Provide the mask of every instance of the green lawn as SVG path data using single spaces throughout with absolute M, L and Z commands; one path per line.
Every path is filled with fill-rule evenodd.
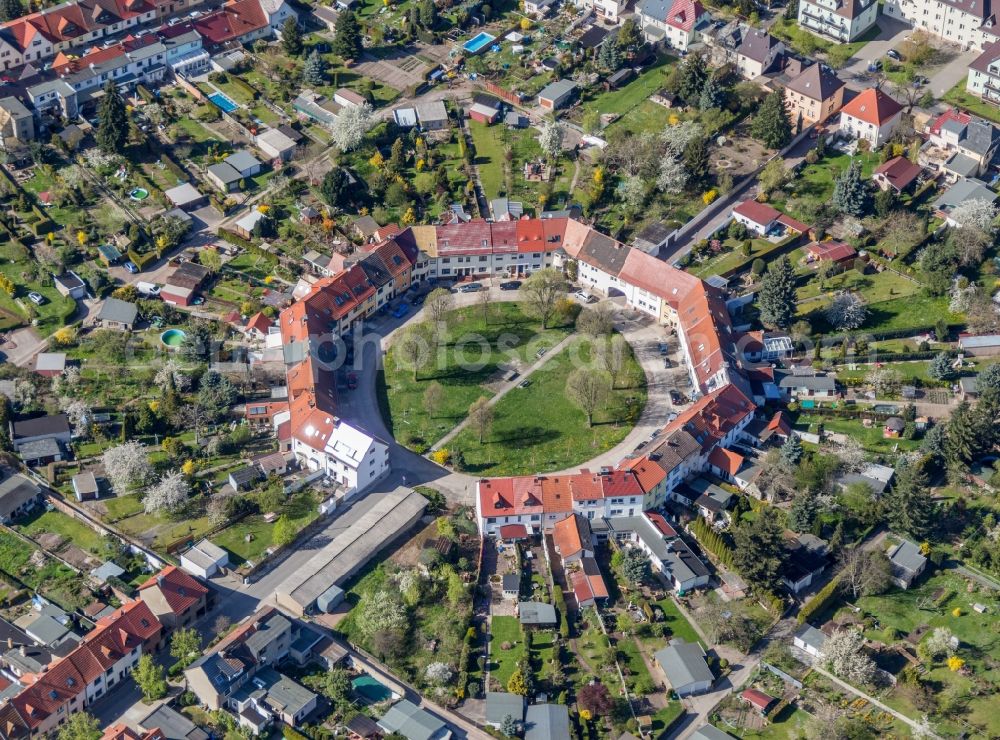
M 693 274 L 704 279 L 714 275 L 726 276 L 725 274 L 751 264 L 758 258 L 764 258 L 768 253 L 777 248 L 777 244 L 766 239 L 755 238 L 751 240 L 751 251 L 750 255 L 744 255 L 741 248 L 743 242 L 725 238 L 722 245 L 724 251 L 718 255 L 704 262 L 698 263 L 690 267 L 689 271 Z
M 717 726 L 735 737 L 743 738 L 747 740 L 790 740 L 801 737 L 806 722 L 810 719 L 811 715 L 793 704 L 789 704 L 781 710 L 779 714 L 771 717 L 769 724 L 761 730 L 752 730 L 732 727 L 723 722 L 718 722 Z
M 268 548 L 273 547 L 273 532 L 275 524 L 264 521 L 263 516 L 249 516 L 213 536 L 211 540 L 231 553 L 230 562 L 235 568 L 247 562 L 257 562 Z M 319 516 L 315 499 L 310 492 L 301 492 L 290 498 L 279 513 L 287 516 L 295 527 L 296 531 L 300 531 Z M 246 535 L 252 536 L 249 543 Z
M 889 626 L 905 634 L 920 626 L 948 627 L 960 641 L 958 653 L 972 669 L 972 676 L 965 676 L 952 672 L 941 661 L 933 664 L 924 678 L 937 684 L 946 692 L 952 685 L 968 697 L 968 707 L 960 716 L 964 721 L 980 729 L 974 736 L 1000 737 L 1000 714 L 996 710 L 996 695 L 989 692 L 970 691 L 978 680 L 993 684 L 1000 679 L 1000 646 L 996 631 L 1000 598 L 979 587 L 974 593 L 967 593 L 966 580 L 953 571 L 946 570 L 921 579 L 908 590 L 894 589 L 885 595 L 861 598 L 857 603 L 863 611 L 877 617 L 882 630 L 867 633 L 870 638 L 879 638 Z M 893 692 L 886 702 L 914 718 L 921 714 L 900 692 Z M 967 725 L 942 720 L 934 726 L 942 735 L 951 736 L 969 729 Z M 988 606 L 987 614 L 978 614 L 971 607 L 975 602 Z M 946 596 L 949 592 L 953 595 L 938 606 L 934 602 L 936 595 Z M 957 608 L 961 610 L 961 616 L 955 617 L 952 612 Z
M 94 530 L 78 520 L 57 510 L 36 509 L 28 518 L 17 522 L 17 528 L 30 537 L 36 540 L 39 535 L 47 533 L 60 535 L 69 544 L 74 545 L 93 554 L 100 554 L 103 550 L 103 537 Z
M 679 638 L 687 642 L 699 642 L 701 638 L 684 615 L 680 611 L 673 599 L 669 596 L 655 603 L 663 610 L 665 617 L 665 622 L 669 627 L 671 631 L 671 636 Z
M 622 116 L 646 100 L 649 96 L 663 88 L 672 63 L 676 58 L 661 54 L 656 63 L 637 76 L 630 82 L 618 89 L 600 93 L 581 104 L 584 111 L 597 111 L 603 114 L 615 113 Z
M 184 116 L 176 120 L 172 125 L 183 131 L 196 143 L 202 143 L 220 140 L 212 132 L 192 117 Z
M 942 101 L 950 104 L 992 121 L 1000 123 L 1000 108 L 983 100 L 966 90 L 967 78 L 963 77 L 956 85 L 943 96 Z
M 771 27 L 770 32 L 777 37 L 782 39 L 800 53 L 810 56 L 814 56 L 816 52 L 826 55 L 826 61 L 834 68 L 842 67 L 853 57 L 870 41 L 876 38 L 880 30 L 877 24 L 871 28 L 856 41 L 848 44 L 838 43 L 815 34 L 799 26 L 796 20 L 792 20 L 779 17 Z
M 843 291 L 859 292 L 870 303 L 877 303 L 911 295 L 921 290 L 920 284 L 891 271 L 864 275 L 853 269 L 849 269 L 839 274 L 823 280 L 817 273 L 807 282 L 796 289 L 796 298 L 801 301 L 812 298 L 825 299 Z
M 853 157 L 828 148 L 824 157 L 815 163 L 806 165 L 786 189 L 791 192 L 787 198 L 778 197 L 772 198 L 771 205 L 797 219 L 809 222 L 808 213 L 803 213 L 803 207 L 829 202 L 833 192 L 834 182 L 838 175 L 850 165 Z M 857 153 L 853 159 L 861 163 L 863 179 L 867 180 L 880 161 L 879 153 Z
M 684 714 L 685 710 L 683 706 L 679 701 L 671 700 L 666 707 L 662 708 L 652 715 L 652 737 L 657 738 L 665 738 L 667 730 L 677 718 Z
M 437 367 L 437 356 L 414 377 L 412 369 L 398 360 L 393 347 L 385 356 L 384 375 L 379 391 L 383 415 L 395 438 L 417 449 L 433 444 L 465 417 L 471 404 L 482 396 L 491 397 L 495 394 L 484 386 L 503 364 L 515 365 L 532 361 L 537 348 L 554 346 L 570 331 L 569 327 L 542 330 L 539 324 L 525 315 L 518 304 L 509 302 L 491 304 L 489 319 L 484 321 L 482 308 L 475 306 L 457 309 L 451 315 L 442 351 L 437 353 L 442 359 L 441 367 Z M 444 388 L 444 402 L 433 416 L 426 411 L 423 401 L 424 392 L 434 381 Z M 461 356 L 470 364 L 466 370 L 459 366 Z M 485 345 L 469 338 L 483 337 Z M 481 348 L 485 346 L 488 351 L 482 355 Z
M 619 641 L 616 645 L 619 661 L 623 670 L 627 669 L 629 674 L 626 679 L 630 688 L 634 687 L 637 682 L 641 679 L 653 680 L 643 659 L 638 645 L 629 638 Z
M 630 350 L 627 365 L 618 389 L 611 391 L 605 405 L 595 413 L 593 427 L 588 428 L 585 413 L 571 402 L 566 392 L 567 377 L 578 366 L 591 367 L 592 346 L 589 340 L 580 336 L 533 374 L 527 388 L 514 388 L 495 405 L 495 420 L 484 444 L 480 444 L 477 431 L 467 427 L 449 444 L 452 450 L 459 449 L 463 452 L 467 471 L 484 475 L 515 475 L 568 468 L 613 447 L 625 437 L 640 415 L 646 400 L 645 376 Z
M 73 299 L 62 296 L 55 288 L 51 274 L 47 270 L 39 269 L 39 265 L 10 241 L 0 244 L 0 271 L 12 280 L 15 286 L 14 296 L 9 296 L 6 292 L 0 291 L 0 320 L 8 327 L 29 323 L 29 314 L 34 313 L 38 319 L 37 329 L 40 334 L 47 336 L 63 326 L 63 315 L 72 315 L 76 304 Z M 38 292 L 46 300 L 40 307 L 28 300 L 28 292 Z
M 506 685 L 514 671 L 518 662 L 525 654 L 525 647 L 518 618 L 513 616 L 494 616 L 491 620 L 491 632 L 490 655 L 492 666 L 490 673 L 491 677 L 506 689 Z M 500 646 L 507 642 L 511 647 L 505 650 Z
M 848 435 L 862 444 L 866 450 L 879 453 L 888 453 L 897 447 L 901 451 L 910 451 L 920 448 L 921 440 L 908 440 L 900 438 L 892 439 L 883 438 L 883 426 L 876 422 L 871 428 L 864 427 L 860 420 L 831 417 L 827 417 L 820 414 L 802 412 L 798 415 L 795 427 L 804 430 L 811 424 L 822 422 L 826 431 Z

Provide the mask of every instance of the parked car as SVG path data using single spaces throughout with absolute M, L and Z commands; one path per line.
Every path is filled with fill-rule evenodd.
M 412 298 L 410 302 L 414 305 L 421 305 L 425 302 L 426 298 L 426 294 L 418 294 Z
M 36 292 L 29 292 L 28 297 L 32 302 L 39 306 L 45 303 L 45 298 L 40 294 Z
M 531 383 L 530 379 L 525 379 L 517 386 L 520 388 L 527 388 Z
M 138 267 L 134 263 L 130 261 L 126 261 L 124 264 L 124 268 L 131 274 L 138 274 L 140 271 Z
M 903 58 L 901 53 L 894 49 L 890 49 L 886 52 L 886 56 L 895 61 L 902 61 Z
M 504 291 L 517 290 L 521 287 L 522 284 L 521 281 L 515 280 L 510 280 L 512 281 L 507 281 L 500 284 L 500 290 Z
M 674 390 L 670 390 L 669 395 L 670 395 L 671 403 L 675 405 L 678 405 L 682 403 L 682 396 L 678 391 Z
M 467 293 L 478 292 L 483 290 L 483 286 L 478 283 L 469 283 L 459 287 L 458 290 L 463 293 Z
M 406 315 L 409 311 L 410 307 L 406 302 L 402 302 L 393 310 L 392 315 L 396 318 L 401 318 Z
M 925 85 L 929 84 L 929 80 L 926 76 L 920 75 L 916 75 L 914 78 L 912 83 L 914 87 L 921 87 Z
M 658 346 L 659 353 L 662 355 L 667 355 L 669 352 L 669 347 L 667 343 L 661 342 Z
M 547 347 L 542 347 L 537 350 L 535 355 L 537 359 L 539 359 L 543 357 L 546 353 L 548 349 Z
M 358 375 L 354 372 L 350 372 L 347 376 L 347 381 L 348 389 L 353 390 L 357 388 L 358 384 Z
M 587 304 L 596 303 L 598 299 L 585 291 L 581 290 L 573 293 L 572 297 L 581 303 L 586 305 Z

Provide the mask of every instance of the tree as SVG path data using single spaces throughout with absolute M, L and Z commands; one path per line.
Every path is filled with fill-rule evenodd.
M 785 328 L 791 323 L 795 313 L 795 278 L 793 266 L 786 255 L 780 259 L 770 263 L 761 281 L 757 300 L 760 312 L 760 320 L 767 326 L 778 328 Z
M 885 509 L 888 522 L 894 531 L 909 535 L 918 540 L 925 540 L 933 528 L 935 506 L 928 487 L 926 477 L 918 464 L 908 463 L 900 466 L 897 472 L 897 481 L 887 496 Z
M 753 119 L 751 126 L 751 135 L 770 149 L 779 149 L 785 146 L 792 138 L 792 129 L 784 99 L 783 91 L 779 90 L 767 95 Z
M 58 731 L 58 740 L 100 740 L 102 733 L 100 724 L 96 718 L 85 712 L 77 712 L 69 716 Z
M 987 366 L 980 372 L 977 378 L 977 386 L 981 394 L 986 391 L 991 391 L 996 392 L 1000 391 L 1000 363 L 996 363 Z
M 162 667 L 156 664 L 150 654 L 144 653 L 140 657 L 132 673 L 133 678 L 143 694 L 146 703 L 162 698 L 166 695 L 168 688 Z
M 527 309 L 529 313 L 542 322 L 543 329 L 548 329 L 550 320 L 558 313 L 559 301 L 564 296 L 566 289 L 566 282 L 562 274 L 554 268 L 543 268 L 532 273 L 525 282 L 520 291 Z
M 768 194 L 780 189 L 792 179 L 792 172 L 786 167 L 783 159 L 777 156 L 768 161 L 758 176 L 758 181 L 761 192 Z
M 144 509 L 147 514 L 157 513 L 163 511 L 175 511 L 186 503 L 190 490 L 189 481 L 180 471 L 175 471 L 166 475 L 155 485 L 149 488 L 143 498 Z
M 368 132 L 376 124 L 376 118 L 371 105 L 366 102 L 360 105 L 343 107 L 330 127 L 330 131 L 332 142 L 340 151 L 345 152 L 351 151 L 360 145 Z
M 699 137 L 690 141 L 684 150 L 682 160 L 688 179 L 688 188 L 693 189 L 700 188 L 708 182 L 710 174 L 709 165 L 709 154 L 706 139 Z
M 831 202 L 834 208 L 840 213 L 859 217 L 864 215 L 867 209 L 868 193 L 862 177 L 860 161 L 852 160 L 849 166 L 836 177 Z
M 511 675 L 507 683 L 507 689 L 510 693 L 522 696 L 527 696 L 531 691 L 524 673 L 520 667 L 517 667 Z
M 780 449 L 780 458 L 783 463 L 791 468 L 797 466 L 804 453 L 800 439 L 797 435 L 792 434 Z
M 606 716 L 611 713 L 614 703 L 609 691 L 602 683 L 594 682 L 581 687 L 577 692 L 577 703 L 582 710 L 589 711 L 592 717 Z
M 821 509 L 819 498 L 813 490 L 800 490 L 795 496 L 788 511 L 788 527 L 795 532 L 801 533 L 811 531 L 813 524 Z
M 867 550 L 860 546 L 844 550 L 841 557 L 840 584 L 853 601 L 863 596 L 877 595 L 885 592 L 891 584 L 891 568 L 886 554 L 880 550 Z
M 614 38 L 610 38 L 605 40 L 600 49 L 597 56 L 597 64 L 601 68 L 608 74 L 614 73 L 621 67 L 622 61 L 620 49 Z
M 95 138 L 101 151 L 110 154 L 120 154 L 125 148 L 128 138 L 128 122 L 125 102 L 113 81 L 109 80 L 104 89 L 104 93 L 98 108 L 98 126 Z
M 683 60 L 678 69 L 678 84 L 677 91 L 688 105 L 695 105 L 698 101 L 708 76 L 708 68 L 704 56 L 699 53 L 691 53 Z
M 284 546 L 290 544 L 294 541 L 298 533 L 297 529 L 293 523 L 286 515 L 282 514 L 275 522 L 272 534 L 272 540 L 277 546 Z
M 963 228 L 973 228 L 985 234 L 992 234 L 995 230 L 995 224 L 999 210 L 995 204 L 985 199 L 974 199 L 964 201 L 955 206 L 949 214 L 949 220 L 958 224 Z
M 397 594 L 382 589 L 368 594 L 362 601 L 361 618 L 360 622 L 362 632 L 371 637 L 379 632 L 397 632 L 405 628 L 407 623 L 407 616 L 405 607 L 399 602 Z
M 201 647 L 201 638 L 197 630 L 190 628 L 180 627 L 174 631 L 171 637 L 171 642 L 170 653 L 183 667 L 187 667 L 196 658 L 200 655 Z
M 303 78 L 305 82 L 311 85 L 318 86 L 325 84 L 326 80 L 326 66 L 317 50 L 314 49 L 307 58 L 303 71 Z
M 562 125 L 554 119 L 550 118 L 545 121 L 542 126 L 538 138 L 539 144 L 542 150 L 550 160 L 555 159 L 559 154 L 561 150 L 564 136 L 564 130 Z
M 882 397 L 895 391 L 901 381 L 901 376 L 898 370 L 888 366 L 879 366 L 875 365 L 865 376 L 865 382 L 871 386 L 877 396 Z
M 947 434 L 945 446 L 945 456 L 950 465 L 966 465 L 972 462 L 983 452 L 987 436 L 980 433 L 986 431 L 981 428 L 980 420 L 968 402 L 963 400 L 953 411 L 947 425 Z
M 898 205 L 898 197 L 894 188 L 889 188 L 884 190 L 880 189 L 876 192 L 874 200 L 874 207 L 876 215 L 880 218 L 888 218 L 896 209 Z
M 783 562 L 784 553 L 783 528 L 776 517 L 760 516 L 749 522 L 745 522 L 734 528 L 733 533 L 734 548 L 733 553 L 733 566 L 756 591 L 765 592 L 773 590 L 777 583 L 778 574 Z
M 577 317 L 576 324 L 577 331 L 592 337 L 603 337 L 611 334 L 614 329 L 614 309 L 608 304 L 600 304 L 594 308 L 584 307 Z
M 455 300 L 454 295 L 447 290 L 440 288 L 436 288 L 429 293 L 426 298 L 424 311 L 434 326 L 439 327 L 446 323 L 449 315 L 455 306 Z
M 504 716 L 501 724 L 500 731 L 505 737 L 516 737 L 518 733 L 518 723 L 512 715 L 508 714 Z
M 19 0 L 0 0 L 0 21 L 11 21 L 21 17 L 24 13 L 23 7 Z
M 425 678 L 431 683 L 437 685 L 443 685 L 448 683 L 451 679 L 453 675 L 453 671 L 447 663 L 438 661 L 428 664 L 425 670 Z
M 868 318 L 868 308 L 864 301 L 856 294 L 852 292 L 844 292 L 837 295 L 825 310 L 825 316 L 832 326 L 839 330 L 852 330 L 861 327 Z
M 281 30 L 281 42 L 283 50 L 290 56 L 297 56 L 302 52 L 303 46 L 302 35 L 296 17 L 289 17 L 283 24 Z
M 954 655 L 958 641 L 951 630 L 946 627 L 938 627 L 921 642 L 918 648 L 918 652 L 933 660 Z
M 612 390 L 618 387 L 628 363 L 627 364 L 629 350 L 627 341 L 621 334 L 612 334 L 594 345 L 595 358 L 609 376 L 611 381 L 610 388 Z
M 954 377 L 954 373 L 953 360 L 947 352 L 941 352 L 933 358 L 928 368 L 928 375 L 937 380 L 946 380 Z
M 840 678 L 853 683 L 866 685 L 873 684 L 878 672 L 875 664 L 865 651 L 865 638 L 861 632 L 853 629 L 846 629 L 835 633 L 828 639 L 824 648 L 825 659 L 832 672 Z
M 324 175 L 320 188 L 320 193 L 325 201 L 330 205 L 341 209 L 350 202 L 350 195 L 352 187 L 349 175 L 345 169 L 340 167 L 335 167 Z
M 144 484 L 152 474 L 152 469 L 142 445 L 135 441 L 107 449 L 102 456 L 102 461 L 106 478 L 117 495 L 124 495 L 130 492 L 134 487 Z
M 361 28 L 356 16 L 352 10 L 345 10 L 340 12 L 336 20 L 334 40 L 331 47 L 333 52 L 344 60 L 353 60 L 360 56 L 362 48 Z
M 436 26 L 438 21 L 437 9 L 434 0 L 422 0 L 419 7 L 420 23 L 423 27 L 429 30 L 433 30 Z
M 648 577 L 650 572 L 650 561 L 647 555 L 640 548 L 629 547 L 624 549 L 621 561 L 621 571 L 626 580 L 634 585 L 638 585 L 645 581 Z
M 593 416 L 595 411 L 606 403 L 611 384 L 609 376 L 604 372 L 588 370 L 584 368 L 577 368 L 570 373 L 566 382 L 566 395 L 586 414 L 588 427 L 593 427 Z
M 703 86 L 699 96 L 697 105 L 699 109 L 704 111 L 715 108 L 721 108 L 725 100 L 725 91 L 716 76 L 713 74 L 708 77 Z
M 393 343 L 394 355 L 402 366 L 412 368 L 414 383 L 418 378 L 418 372 L 427 362 L 429 358 L 429 343 L 424 324 L 417 324 L 406 328 Z
M 482 445 L 492 426 L 495 416 L 494 407 L 489 404 L 489 399 L 485 397 L 481 397 L 470 405 L 468 414 L 470 425 L 477 431 L 480 445 Z
M 434 418 L 440 412 L 445 400 L 445 395 L 442 385 L 436 381 L 432 381 L 425 390 L 423 396 L 423 407 L 429 417 Z

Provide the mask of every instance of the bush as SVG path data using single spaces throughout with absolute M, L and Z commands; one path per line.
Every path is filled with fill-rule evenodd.
M 808 602 L 800 609 L 797 619 L 798 624 L 803 624 L 813 616 L 825 610 L 839 594 L 840 586 L 840 576 L 836 576 Z

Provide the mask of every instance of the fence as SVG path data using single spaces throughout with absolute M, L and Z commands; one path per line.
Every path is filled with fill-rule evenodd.
M 761 660 L 760 667 L 776 676 L 786 683 L 790 684 L 800 691 L 803 687 L 802 682 L 776 667 Z
M 481 84 L 485 91 L 496 96 L 502 100 L 513 105 L 520 105 L 522 101 L 521 95 L 517 93 L 508 90 L 493 82 L 483 80 Z

